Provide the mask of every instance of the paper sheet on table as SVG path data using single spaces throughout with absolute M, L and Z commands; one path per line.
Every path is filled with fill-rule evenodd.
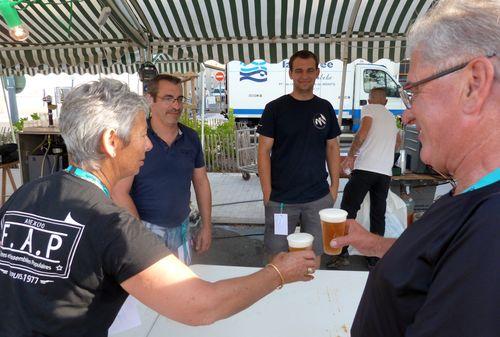
M 110 336 L 136 327 L 141 325 L 141 321 L 139 313 L 137 308 L 138 300 L 131 296 L 128 296 L 113 323 L 107 332 Z

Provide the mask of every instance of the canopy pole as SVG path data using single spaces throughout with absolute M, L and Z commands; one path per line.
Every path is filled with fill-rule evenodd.
M 7 81 L 7 76 L 4 75 L 1 81 L 0 81 L 2 85 L 2 93 L 3 95 L 9 121 L 10 128 L 13 142 L 16 142 L 15 132 L 14 131 L 11 113 L 11 111 L 9 107 L 9 104 L 7 100 L 7 96 L 5 92 L 6 90 L 4 84 L 4 80 Z M 14 95 L 14 100 L 15 98 L 15 93 Z M 16 106 L 16 110 L 17 112 L 17 108 Z
M 348 63 L 347 52 L 346 52 L 343 58 L 342 78 L 341 81 L 341 88 L 339 100 L 339 104 L 338 121 L 339 126 L 342 126 L 342 122 L 344 106 L 345 89 L 346 79 L 347 67 Z M 345 50 L 347 50 L 347 46 L 345 46 Z
M 197 110 L 198 102 L 196 93 L 195 76 L 191 77 L 190 84 L 191 95 L 192 103 L 191 101 L 192 107 L 191 111 L 193 114 L 193 119 L 196 123 L 197 119 Z
M 357 0 L 353 7 L 349 22 L 348 27 L 346 34 L 347 39 L 342 44 L 343 48 L 342 53 L 343 68 L 342 75 L 341 91 L 340 96 L 338 120 L 339 126 L 343 125 L 342 124 L 343 110 L 344 104 L 345 90 L 346 76 L 348 60 L 348 51 L 351 44 L 350 39 L 352 38 L 353 30 L 356 18 L 357 17 L 362 0 Z
M 128 6 L 127 1 L 107 0 L 103 0 L 104 6 L 107 6 L 111 8 L 111 14 L 114 19 L 115 17 L 114 23 L 120 28 L 124 31 L 128 32 L 128 36 L 132 41 L 136 43 L 141 47 L 147 47 L 149 42 L 147 37 L 142 30 L 136 19 L 134 14 Z
M 206 68 L 203 62 L 201 64 L 202 68 L 201 83 L 201 89 L 200 87 L 201 93 L 201 106 L 200 104 L 201 110 L 201 142 L 202 150 L 204 150 L 204 146 L 205 138 L 204 139 L 205 132 L 204 127 L 205 129 L 205 99 L 206 101 L 205 92 L 205 84 Z

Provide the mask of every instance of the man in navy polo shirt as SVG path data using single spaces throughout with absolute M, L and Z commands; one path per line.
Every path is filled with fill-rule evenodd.
M 192 182 L 196 193 L 196 197 L 202 220 L 201 228 L 195 239 L 195 249 L 199 254 L 209 249 L 211 242 L 211 192 L 200 141 L 195 131 L 178 122 L 181 114 L 184 101 L 180 78 L 163 74 L 158 76 L 149 84 L 148 95 L 151 107 L 151 117 L 148 121 L 148 130 L 147 135 L 153 144 L 153 149 L 147 153 L 144 164 L 136 176 L 121 180 L 112 191 L 113 198 L 116 203 L 126 208 L 156 234 L 163 238 L 168 248 L 187 264 L 191 262 L 191 251 L 189 227 L 190 199 L 190 187 Z
M 264 243 L 268 258 L 288 249 L 286 236 L 294 232 L 297 224 L 301 223 L 301 230 L 314 236 L 313 247 L 317 257 L 317 265 L 323 252 L 321 226 L 318 211 L 324 208 L 333 207 L 338 191 L 340 158 L 337 138 L 341 133 L 332 105 L 327 101 L 318 97 L 313 94 L 314 85 L 319 73 L 317 56 L 311 52 L 303 50 L 295 53 L 289 60 L 289 75 L 293 82 L 293 91 L 267 104 L 258 126 L 259 137 L 258 166 L 265 208 L 265 228 Z M 327 165 L 332 184 L 328 184 L 326 166 Z

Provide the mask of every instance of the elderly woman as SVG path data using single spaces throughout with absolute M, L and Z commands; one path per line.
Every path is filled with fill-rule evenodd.
M 231 315 L 246 308 L 285 283 L 310 280 L 315 263 L 313 252 L 301 252 L 279 255 L 268 266 L 249 276 L 212 283 L 201 280 L 188 268 L 169 252 L 165 245 L 124 209 L 117 207 L 109 197 L 109 192 L 118 180 L 137 173 L 143 163 L 144 155 L 152 146 L 147 136 L 146 115 L 148 108 L 146 102 L 138 95 L 129 91 L 126 85 L 114 80 L 103 80 L 82 85 L 68 94 L 62 107 L 60 126 L 72 164 L 65 170 L 22 186 L 1 209 L 0 280 L 0 336 L 104 336 L 128 294 L 132 295 L 161 314 L 184 323 L 193 325 L 208 324 Z

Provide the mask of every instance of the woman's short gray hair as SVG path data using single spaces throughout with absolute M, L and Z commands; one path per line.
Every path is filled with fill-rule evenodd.
M 407 56 L 411 56 L 417 48 L 423 62 L 430 64 L 437 64 L 439 68 L 449 67 L 461 62 L 465 62 L 476 56 L 496 54 L 500 53 L 500 0 L 440 0 L 426 15 L 418 19 L 409 31 L 408 36 Z
M 100 161 L 106 157 L 101 151 L 101 136 L 106 129 L 114 129 L 126 145 L 129 141 L 130 133 L 134 120 L 138 114 L 145 114 L 150 110 L 144 98 L 130 90 L 127 84 L 111 79 L 104 79 L 97 81 L 86 83 L 71 90 L 64 98 L 60 116 L 60 130 L 69 154 L 76 165 L 94 170 L 100 168 Z

